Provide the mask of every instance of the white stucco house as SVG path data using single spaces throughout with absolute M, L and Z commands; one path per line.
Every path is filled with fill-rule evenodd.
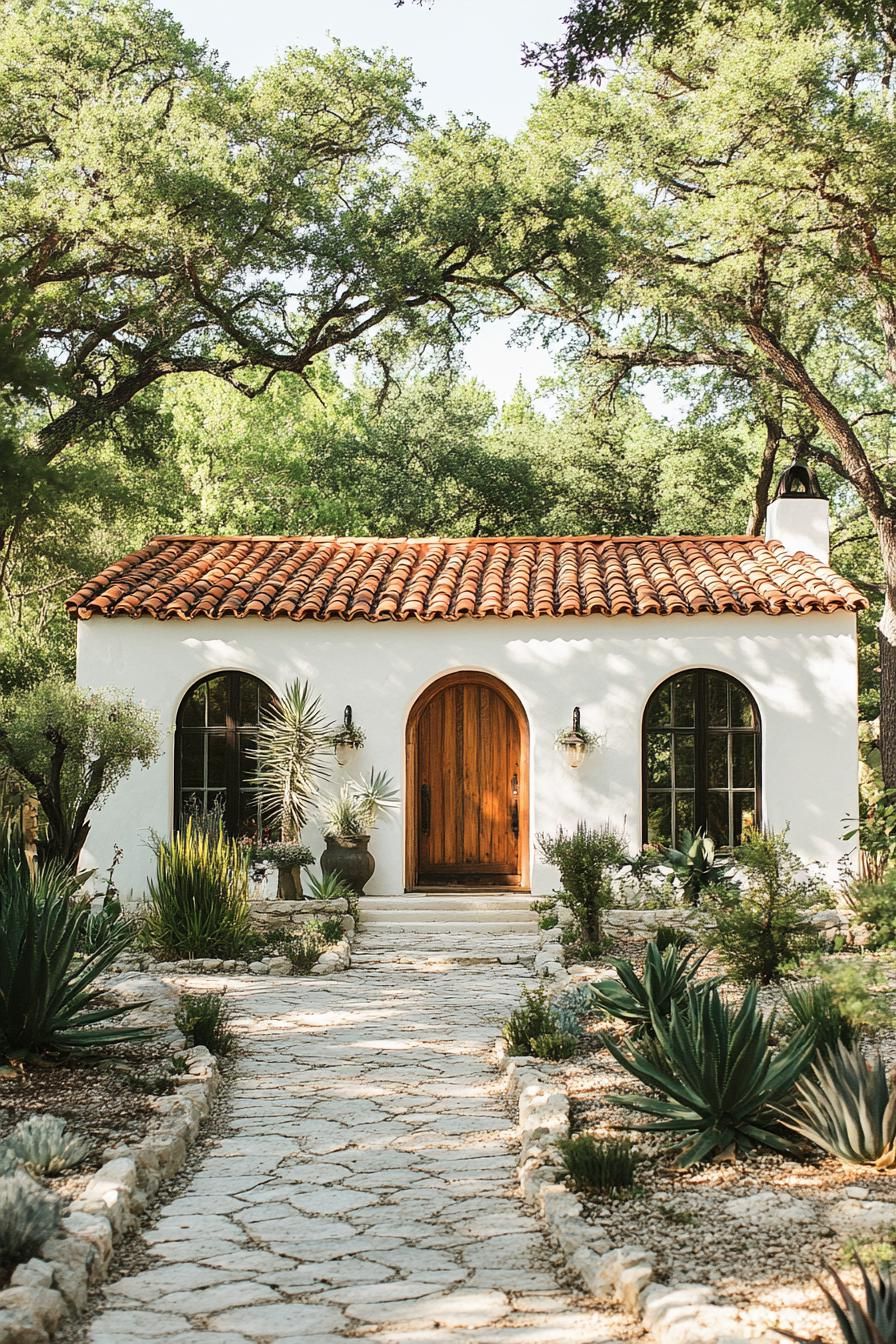
M 261 708 L 292 679 L 309 679 L 337 723 L 348 705 L 367 739 L 356 760 L 333 768 L 334 788 L 343 774 L 386 769 L 401 789 L 401 808 L 375 831 L 371 844 L 377 865 L 369 893 L 496 888 L 549 893 L 556 875 L 539 860 L 537 836 L 584 819 L 623 827 L 632 846 L 674 840 L 684 828 L 705 827 L 721 845 L 735 844 L 749 825 L 786 826 L 800 855 L 833 871 L 844 852 L 842 818 L 857 813 L 857 614 L 866 604 L 863 596 L 828 567 L 827 503 L 790 472 L 770 509 L 765 538 L 708 536 L 425 539 L 274 537 L 157 537 L 83 586 L 66 604 L 78 627 L 78 683 L 127 690 L 158 715 L 164 750 L 152 768 L 133 771 L 93 821 L 85 863 L 106 869 L 115 843 L 125 850 L 118 885 L 139 896 L 153 865 L 148 833 L 169 834 L 185 808 L 219 802 L 232 832 L 252 834 L 259 823 L 246 754 Z M 575 769 L 554 741 L 576 711 L 599 744 Z M 324 843 L 313 825 L 304 837 L 318 854 Z

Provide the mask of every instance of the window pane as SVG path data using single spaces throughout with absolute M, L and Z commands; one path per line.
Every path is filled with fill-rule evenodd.
M 207 783 L 209 788 L 226 788 L 227 782 L 226 764 L 227 758 L 227 745 L 225 732 L 207 732 Z
M 676 791 L 675 798 L 675 835 L 676 841 L 680 841 L 685 830 L 693 833 L 695 829 L 694 820 L 694 792 L 684 792 Z
M 239 835 L 254 838 L 259 835 L 259 800 L 256 791 L 244 789 L 240 791 L 239 824 Z
M 755 784 L 754 762 L 755 756 L 755 737 L 751 734 L 732 734 L 733 784 L 735 788 L 753 788 Z
M 749 696 L 743 688 L 733 682 L 730 685 L 731 713 L 731 722 L 733 726 L 748 727 L 755 727 L 753 708 Z
M 657 787 L 671 786 L 671 749 L 672 735 L 668 733 L 658 733 L 652 732 L 648 735 L 647 754 L 647 774 L 648 784 Z
M 656 691 L 650 701 L 647 718 L 648 727 L 663 727 L 671 724 L 671 685 L 667 683 Z
M 694 785 L 695 763 L 695 740 L 693 735 L 677 733 L 675 737 L 675 788 L 693 789 Z
M 248 676 L 241 676 L 239 680 L 239 724 L 244 725 L 253 725 L 258 724 L 259 684 L 255 679 Z
M 204 784 L 204 746 L 205 732 L 200 729 L 186 730 L 182 732 L 181 744 L 181 783 L 183 788 L 202 788 Z
M 731 842 L 729 826 L 729 800 L 731 795 L 726 792 L 710 791 L 707 796 L 707 832 L 717 846 L 729 846 Z
M 204 683 L 192 690 L 183 702 L 180 723 L 185 726 L 204 726 L 205 722 L 206 687 Z
M 729 735 L 725 733 L 709 733 L 706 740 L 707 752 L 707 783 L 710 788 L 727 788 L 729 783 L 728 774 L 728 747 Z
M 206 683 L 208 699 L 208 726 L 225 726 L 228 706 L 228 678 L 225 674 L 214 678 Z
M 707 673 L 707 723 L 712 726 L 728 726 L 728 680 L 722 674 L 714 673 Z
M 258 685 L 260 713 L 269 708 L 275 703 L 275 697 L 273 692 L 268 686 L 263 683 L 259 682 Z
M 648 811 L 647 826 L 647 842 L 652 845 L 663 845 L 670 844 L 672 839 L 671 816 L 671 793 L 649 792 L 647 796 L 647 807 Z
M 676 727 L 692 727 L 695 723 L 695 690 L 696 676 L 692 672 L 675 678 L 672 686 L 673 692 L 673 722 Z
M 254 754 L 257 739 L 256 734 L 242 729 L 239 734 L 239 762 L 240 782 L 241 786 L 248 786 L 257 767 L 257 763 Z
M 754 791 L 746 791 L 734 793 L 734 844 L 740 844 L 756 826 L 755 795 Z

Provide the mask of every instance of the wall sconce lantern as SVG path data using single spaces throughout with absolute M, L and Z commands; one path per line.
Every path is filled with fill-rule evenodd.
M 352 758 L 353 754 L 363 746 L 366 740 L 366 735 L 353 721 L 353 713 L 351 705 L 346 705 L 344 712 L 342 727 L 332 736 L 332 743 L 337 764 L 341 767 L 347 765 Z
M 575 706 L 572 716 L 572 725 L 560 731 L 555 740 L 555 747 L 564 753 L 567 764 L 573 769 L 577 769 L 588 755 L 593 751 L 599 741 L 598 736 L 582 726 L 580 708 Z

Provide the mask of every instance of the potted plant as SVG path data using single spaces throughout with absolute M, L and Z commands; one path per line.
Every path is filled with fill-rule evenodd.
M 273 865 L 278 871 L 277 900 L 291 900 L 300 899 L 302 895 L 302 869 L 311 865 L 314 861 L 314 856 L 307 846 L 297 842 L 285 842 L 281 841 L 255 846 L 252 857 L 253 863 L 264 863 Z
M 366 734 L 353 720 L 352 706 L 348 705 L 344 709 L 343 723 L 333 735 L 331 741 L 338 766 L 345 766 L 351 758 L 353 752 L 360 750 L 366 742 Z
M 368 848 L 371 831 L 382 813 L 397 806 L 398 793 L 387 773 L 370 771 L 370 775 L 360 781 L 348 780 L 341 786 L 339 793 L 326 799 L 322 808 L 326 849 L 320 860 L 322 872 L 338 874 L 360 897 L 375 868 L 375 861 Z

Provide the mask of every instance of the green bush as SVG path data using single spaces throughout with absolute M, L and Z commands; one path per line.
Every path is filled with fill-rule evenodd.
M 542 987 L 532 989 L 523 989 L 521 1005 L 512 1012 L 501 1030 L 511 1055 L 523 1056 L 532 1053 L 533 1041 L 552 1032 L 556 1028 L 552 1012 L 550 996 L 547 990 Z
M 543 835 L 539 836 L 539 846 L 545 861 L 559 868 L 564 901 L 572 912 L 580 941 L 590 949 L 599 949 L 603 942 L 602 914 L 613 905 L 612 878 L 615 871 L 627 862 L 624 840 L 609 824 L 594 829 L 581 821 L 571 833 L 560 829 L 553 836 Z
M 82 1135 L 69 1129 L 65 1119 L 49 1114 L 39 1114 L 20 1122 L 3 1142 L 2 1147 L 33 1174 L 56 1175 L 80 1165 L 92 1151 L 93 1143 Z
M 155 951 L 167 960 L 197 957 L 239 958 L 248 944 L 250 932 L 248 889 L 248 857 L 244 848 L 226 836 L 220 823 L 212 833 L 199 829 L 190 818 L 184 829 L 167 841 L 156 838 L 157 874 L 148 884 L 149 905 L 144 924 L 144 935 Z
M 26 1260 L 36 1253 L 42 1244 L 57 1232 L 61 1218 L 61 1207 L 59 1199 L 51 1194 L 22 1169 L 0 1178 L 0 1264 L 13 1264 Z
M 802 874 L 800 861 L 787 842 L 785 833 L 757 833 L 735 851 L 735 858 L 743 876 L 743 885 L 728 892 L 721 889 L 715 912 L 715 929 L 712 940 L 733 977 L 742 982 L 757 980 L 764 984 L 779 979 L 783 965 L 818 947 L 818 936 L 807 917 L 807 910 L 820 897 L 819 883 Z
M 324 941 L 327 945 L 337 942 L 343 937 L 344 933 L 341 917 L 337 915 L 323 918 L 320 921 L 320 929 L 321 935 Z
M 631 1187 L 634 1181 L 635 1161 L 629 1140 L 607 1140 L 586 1133 L 558 1141 L 556 1146 L 560 1154 L 569 1184 L 574 1190 L 582 1192 L 603 1193 Z
M 79 883 L 59 863 L 40 864 L 33 875 L 29 868 L 20 834 L 11 827 L 0 833 L 0 1049 L 6 1056 L 48 1051 L 77 1051 L 145 1037 L 146 1029 L 109 1025 L 123 1010 L 104 1005 L 97 979 L 132 941 L 133 933 L 129 927 L 107 929 L 106 940 L 87 955 L 78 955 L 88 911 L 77 899 Z
M 860 1265 L 863 1282 L 864 1301 L 850 1292 L 835 1270 L 830 1271 L 840 1293 L 840 1301 L 822 1284 L 822 1291 L 833 1312 L 845 1344 L 892 1344 L 896 1337 L 896 1281 L 891 1270 L 878 1270 L 873 1280 L 864 1266 Z M 797 1344 L 818 1344 L 817 1336 L 812 1340 L 782 1331 Z
M 851 909 L 857 920 L 868 926 L 870 931 L 869 946 L 873 948 L 891 948 L 896 946 L 896 868 L 888 868 L 878 881 L 857 881 L 850 888 L 847 898 Z
M 803 1029 L 775 1054 L 769 1045 L 772 1022 L 765 1020 L 757 1005 L 757 988 L 752 985 L 736 1009 L 723 1001 L 716 987 L 700 990 L 690 989 L 683 1005 L 673 1003 L 668 1023 L 656 1015 L 651 1024 L 659 1049 L 620 1048 L 607 1036 L 604 1043 L 619 1063 L 660 1097 L 626 1093 L 607 1098 L 614 1103 L 658 1118 L 636 1128 L 645 1131 L 693 1136 L 679 1153 L 678 1165 L 684 1169 L 724 1151 L 748 1151 L 761 1144 L 792 1155 L 798 1151 L 796 1144 L 781 1133 L 781 1109 L 813 1053 L 812 1034 Z
M 590 987 L 594 1006 L 633 1027 L 637 1035 L 653 1032 L 654 1020 L 668 1021 L 673 1004 L 683 1004 L 689 990 L 695 985 L 695 977 L 707 954 L 696 956 L 694 951 L 684 954 L 674 945 L 661 951 L 655 942 L 649 942 L 646 948 L 643 969 L 640 977 L 630 959 L 610 958 L 609 963 L 616 968 L 618 979 L 599 980 Z M 718 984 L 718 979 L 705 982 L 707 986 Z
M 849 1165 L 869 1165 L 888 1170 L 896 1168 L 896 1086 L 890 1082 L 880 1056 L 869 1065 L 859 1046 L 847 1047 L 840 1043 L 816 1060 L 810 1073 L 797 1083 L 794 1108 L 786 1122 L 796 1132 Z
M 232 1014 L 224 995 L 211 992 L 195 994 L 189 993 L 181 994 L 174 1023 L 192 1045 L 205 1047 L 214 1054 L 225 1056 L 231 1054 L 236 1047 L 237 1037 L 231 1026 Z
M 539 1058 L 551 1061 L 560 1061 L 568 1059 L 575 1055 L 580 1045 L 581 1035 L 561 1030 L 555 1026 L 537 1036 L 533 1037 L 530 1044 L 532 1053 Z

